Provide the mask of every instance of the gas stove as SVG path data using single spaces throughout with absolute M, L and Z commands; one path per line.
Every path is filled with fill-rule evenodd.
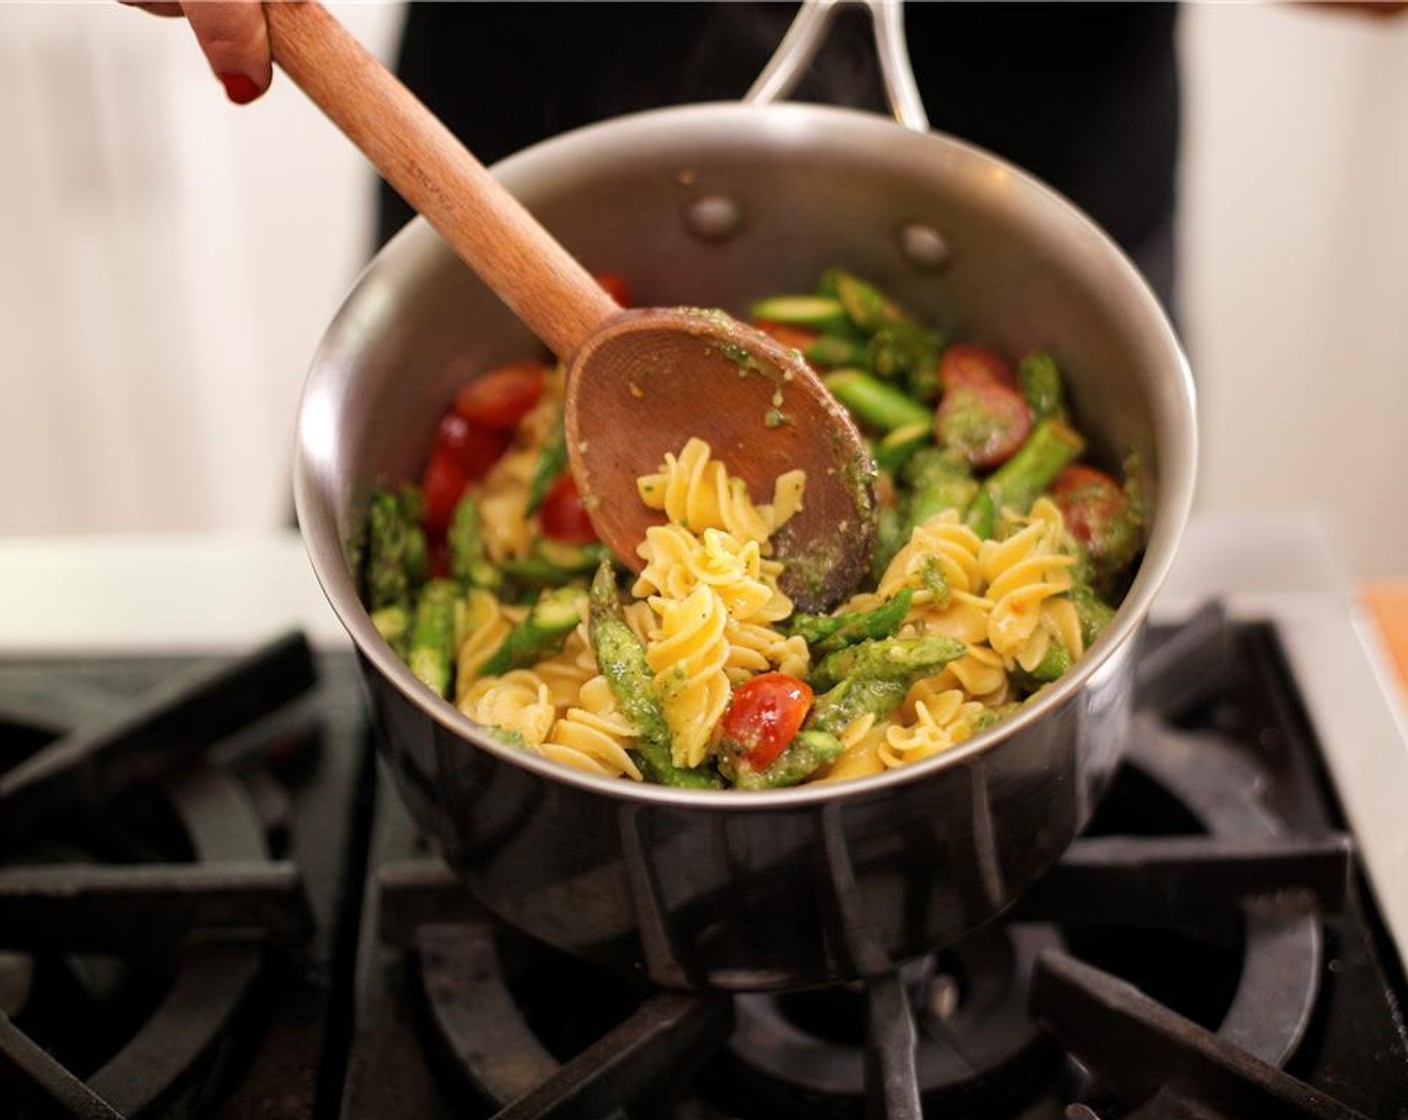
M 1393 875 L 1404 815 L 1377 816 L 1384 803 L 1402 804 L 1408 738 L 1317 536 L 1290 522 L 1262 527 L 1259 556 L 1249 556 L 1244 526 L 1195 526 L 1140 660 L 1140 713 L 1121 770 L 1088 831 L 1017 906 L 964 942 L 863 985 L 737 997 L 668 992 L 595 970 L 500 926 L 453 882 L 379 773 L 353 657 L 301 592 L 241 613 L 243 629 L 312 618 L 311 626 L 255 642 L 207 633 L 121 645 L 121 619 L 89 614 L 82 636 L 27 623 L 43 614 L 45 579 L 82 600 L 84 554 L 47 560 L 0 670 L 0 1115 L 28 1117 L 396 1118 L 545 1117 L 1066 1117 L 1408 1117 L 1401 882 Z M 0 576 L 14 577 L 24 559 L 0 554 Z M 297 585 L 284 569 L 262 587 Z

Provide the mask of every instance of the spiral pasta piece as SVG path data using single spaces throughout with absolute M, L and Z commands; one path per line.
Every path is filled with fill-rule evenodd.
M 517 735 L 525 746 L 534 749 L 540 746 L 552 728 L 557 715 L 547 684 L 532 670 L 514 670 L 499 677 L 486 677 L 474 682 L 459 701 L 458 708 L 475 722 Z
M 655 599 L 652 604 L 660 615 L 659 637 L 646 645 L 646 658 L 654 674 L 654 687 L 672 735 L 672 758 L 677 766 L 696 767 L 706 756 L 713 729 L 730 701 L 731 687 L 725 668 L 729 656 L 726 635 L 727 611 L 720 596 L 707 585 L 700 585 L 684 600 Z
M 729 476 L 723 463 L 711 458 L 711 450 L 707 442 L 692 437 L 678 455 L 666 452 L 660 471 L 637 479 L 640 496 L 649 508 L 665 512 L 667 519 L 697 534 L 711 528 L 725 531 L 740 541 L 754 541 L 763 545 L 776 530 L 801 507 L 805 475 L 802 471 L 789 471 L 777 479 L 771 505 L 754 505 L 743 480 Z
M 537 535 L 536 529 L 528 514 L 530 483 L 539 454 L 534 446 L 513 447 L 502 456 L 474 491 L 480 515 L 480 535 L 488 558 L 497 564 L 509 559 L 523 559 L 531 554 Z
M 987 646 L 971 646 L 964 656 L 948 664 L 940 673 L 930 680 L 932 686 L 941 690 L 958 689 L 966 696 L 990 707 L 1007 702 L 1011 697 L 1011 688 L 1006 666 L 1001 655 Z
M 619 709 L 606 678 L 598 674 L 581 686 L 578 705 L 570 708 L 555 723 L 539 749 L 544 757 L 588 772 L 610 777 L 626 777 L 642 782 L 643 776 L 628 750 L 638 731 Z
M 1060 551 L 1065 531 L 1060 510 L 1044 497 L 1034 504 L 1031 515 L 1004 540 L 983 542 L 978 561 L 988 582 L 987 596 L 993 605 L 988 627 L 988 643 L 1011 664 L 1033 671 L 1045 657 L 1050 641 L 1063 629 L 1058 616 L 1045 609 L 1046 602 L 1069 591 L 1073 583 L 1070 571 L 1076 560 Z M 1067 651 L 1074 658 L 1083 651 L 1078 647 Z
M 873 713 L 866 713 L 850 723 L 840 737 L 843 744 L 843 752 L 817 780 L 824 782 L 831 782 L 866 776 L 883 772 L 887 768 L 879 754 L 885 743 L 885 724 L 877 720 Z
M 462 607 L 457 613 L 458 644 L 455 695 L 462 698 L 478 678 L 480 667 L 500 646 L 512 628 L 513 623 L 505 614 L 496 597 L 488 591 L 476 589 L 470 591 Z
M 722 598 L 730 616 L 743 621 L 778 621 L 792 613 L 792 601 L 778 589 L 776 582 L 782 565 L 763 558 L 757 541 L 740 541 L 722 530 L 706 529 L 701 536 L 681 525 L 651 526 L 637 551 L 646 563 L 632 590 L 636 596 L 656 595 L 676 599 L 686 599 L 700 584 L 709 586 Z
M 914 590 L 914 602 L 946 605 L 951 592 L 982 593 L 984 580 L 978 557 L 983 542 L 970 528 L 962 524 L 958 510 L 950 509 L 935 515 L 915 528 L 909 540 L 891 560 L 879 582 L 877 593 L 882 600 L 891 597 L 905 588 Z
M 590 642 L 587 623 L 583 620 L 568 637 L 561 652 L 534 665 L 533 669 L 548 686 L 551 700 L 559 711 L 579 703 L 579 695 L 585 684 L 598 674 L 598 667 Z M 587 611 L 584 601 L 579 607 L 580 617 L 587 618 Z
M 878 749 L 878 757 L 887 768 L 895 768 L 942 752 L 972 736 L 976 720 L 985 709 L 983 704 L 967 699 L 962 691 L 957 689 L 939 690 L 929 682 L 920 682 L 912 687 L 901 710 L 901 718 L 886 728 L 884 742 Z
M 741 622 L 731 616 L 724 627 L 729 649 L 726 667 L 729 677 L 736 685 L 754 674 L 775 670 L 799 678 L 805 678 L 810 665 L 810 653 L 805 639 L 797 635 L 787 636 L 765 624 Z

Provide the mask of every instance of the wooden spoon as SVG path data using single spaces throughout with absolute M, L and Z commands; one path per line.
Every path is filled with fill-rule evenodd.
M 265 4 L 274 59 L 497 295 L 568 367 L 565 419 L 571 465 L 598 536 L 623 561 L 639 571 L 638 547 L 648 526 L 664 519 L 640 500 L 635 479 L 658 469 L 666 452 L 678 452 L 690 436 L 703 437 L 732 473 L 744 479 L 755 502 L 770 500 L 776 477 L 796 467 L 807 471 L 803 507 L 774 538 L 778 557 L 786 562 L 784 588 L 804 611 L 834 606 L 858 581 L 867 568 L 875 537 L 871 460 L 856 429 L 798 353 L 716 311 L 677 308 L 622 311 L 585 270 L 489 173 L 461 143 L 319 3 L 309 2 Z

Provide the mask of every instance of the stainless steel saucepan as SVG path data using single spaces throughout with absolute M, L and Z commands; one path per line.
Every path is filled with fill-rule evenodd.
M 745 104 L 706 104 L 630 115 L 549 140 L 497 164 L 493 172 L 589 268 L 622 271 L 645 302 L 744 309 L 753 298 L 807 286 L 834 263 L 872 278 L 919 314 L 1016 355 L 1043 344 L 1060 356 L 1082 428 L 1107 464 L 1137 452 L 1151 508 L 1147 553 L 1113 624 L 1072 671 L 1011 719 L 923 763 L 855 781 L 758 793 L 685 791 L 586 775 L 502 744 L 421 685 L 375 632 L 358 597 L 354 570 L 369 494 L 377 484 L 416 476 L 463 365 L 450 357 L 470 354 L 482 370 L 537 349 L 533 339 L 421 220 L 413 221 L 368 267 L 326 333 L 307 380 L 299 416 L 295 485 L 298 516 L 316 574 L 361 655 L 384 756 L 410 808 L 470 890 L 502 919 L 542 940 L 615 969 L 641 971 L 665 986 L 762 990 L 882 974 L 897 962 L 956 940 L 1006 907 L 1051 866 L 1085 825 L 1117 762 L 1130 718 L 1137 642 L 1152 600 L 1170 565 L 1192 501 L 1196 452 L 1193 388 L 1177 339 L 1151 290 L 1108 237 L 1072 205 L 1016 167 L 951 137 L 929 132 L 908 68 L 897 4 L 871 5 L 896 122 L 850 109 L 776 103 L 807 64 L 831 9 L 807 7 Z

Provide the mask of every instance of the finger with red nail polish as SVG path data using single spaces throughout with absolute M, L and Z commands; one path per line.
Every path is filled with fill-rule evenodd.
M 231 101 L 242 105 L 254 100 L 266 91 L 272 79 L 272 65 L 267 27 L 262 4 L 255 0 L 187 0 L 182 6 L 203 51 Z

